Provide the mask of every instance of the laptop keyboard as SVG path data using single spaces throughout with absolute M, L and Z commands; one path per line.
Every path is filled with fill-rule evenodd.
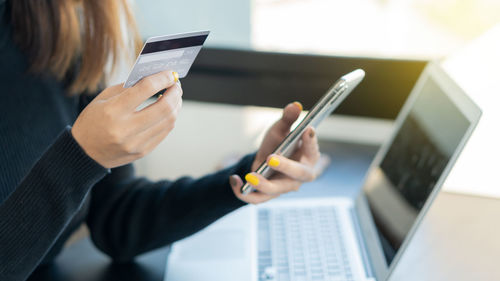
M 259 280 L 274 281 L 307 281 L 311 280 L 352 281 L 353 277 L 344 242 L 343 235 L 340 230 L 338 217 L 335 207 L 325 206 L 298 208 L 259 209 L 258 216 L 258 262 Z

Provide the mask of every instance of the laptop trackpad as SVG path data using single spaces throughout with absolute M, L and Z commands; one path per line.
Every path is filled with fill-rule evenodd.
M 246 233 L 240 229 L 217 229 L 208 231 L 197 237 L 195 236 L 190 239 L 190 243 L 187 243 L 180 248 L 178 253 L 180 259 L 193 261 L 202 260 L 212 260 L 216 259 L 218 260 L 231 259 L 231 260 L 244 258 L 247 253 L 245 253 L 246 248 L 242 242 L 243 241 L 247 241 Z
M 256 234 L 255 230 L 256 214 L 254 206 L 246 206 L 225 216 L 201 231 L 174 244 L 171 252 L 167 260 L 168 265 L 166 271 L 165 280 L 170 281 L 197 281 L 201 280 L 208 281 L 250 281 L 257 280 L 256 276 L 257 272 L 256 268 L 255 243 Z

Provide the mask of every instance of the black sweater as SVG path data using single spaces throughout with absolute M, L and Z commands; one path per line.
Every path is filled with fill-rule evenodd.
M 25 280 L 35 268 L 41 264 L 50 262 L 61 249 L 65 241 L 78 226 L 85 222 L 90 229 L 92 241 L 101 250 L 118 261 L 126 261 L 141 253 L 173 242 L 196 232 L 222 216 L 243 205 L 233 194 L 228 181 L 230 174 L 243 175 L 249 171 L 254 155 L 247 156 L 235 166 L 198 179 L 186 177 L 171 181 L 152 182 L 146 179 L 135 177 L 133 166 L 129 165 L 109 170 L 104 168 L 87 156 L 71 136 L 70 128 L 81 110 L 90 100 L 85 96 L 69 96 L 65 93 L 63 84 L 51 77 L 27 74 L 27 60 L 13 43 L 10 32 L 9 17 L 5 2 L 0 0 L 0 281 Z

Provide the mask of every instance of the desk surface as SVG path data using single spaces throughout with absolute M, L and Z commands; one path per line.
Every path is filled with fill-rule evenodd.
M 426 280 L 452 280 L 456 281 L 475 280 L 487 281 L 500 280 L 500 269 L 499 265 L 500 255 L 500 200 L 480 197 L 443 192 L 437 198 L 416 234 L 390 281 L 401 280 L 409 281 Z
M 445 192 L 439 195 L 409 247 L 391 280 L 500 280 L 500 268 L 497 263 L 500 257 L 500 200 L 447 193 Z M 87 238 L 70 246 L 59 256 L 54 265 L 37 270 L 29 281 L 49 280 L 54 281 L 101 281 L 126 280 L 158 281 L 163 280 L 164 268 L 169 248 L 163 248 L 141 256 L 134 263 L 118 265 L 114 264 L 105 256 L 97 251 Z M 308 183 L 299 192 L 287 195 L 285 197 L 345 196 L 350 197 L 357 193 L 364 174 L 373 156 L 374 148 L 342 144 L 322 145 L 325 150 L 332 151 L 332 163 L 324 175 L 317 180 L 315 184 Z

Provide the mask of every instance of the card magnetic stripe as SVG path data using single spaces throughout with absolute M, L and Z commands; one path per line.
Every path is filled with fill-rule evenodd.
M 145 45 L 143 50 L 141 54 L 146 54 L 175 49 L 191 47 L 198 46 L 202 46 L 204 43 L 208 35 L 200 35 L 196 36 L 184 38 L 170 39 L 159 41 L 149 42 Z

